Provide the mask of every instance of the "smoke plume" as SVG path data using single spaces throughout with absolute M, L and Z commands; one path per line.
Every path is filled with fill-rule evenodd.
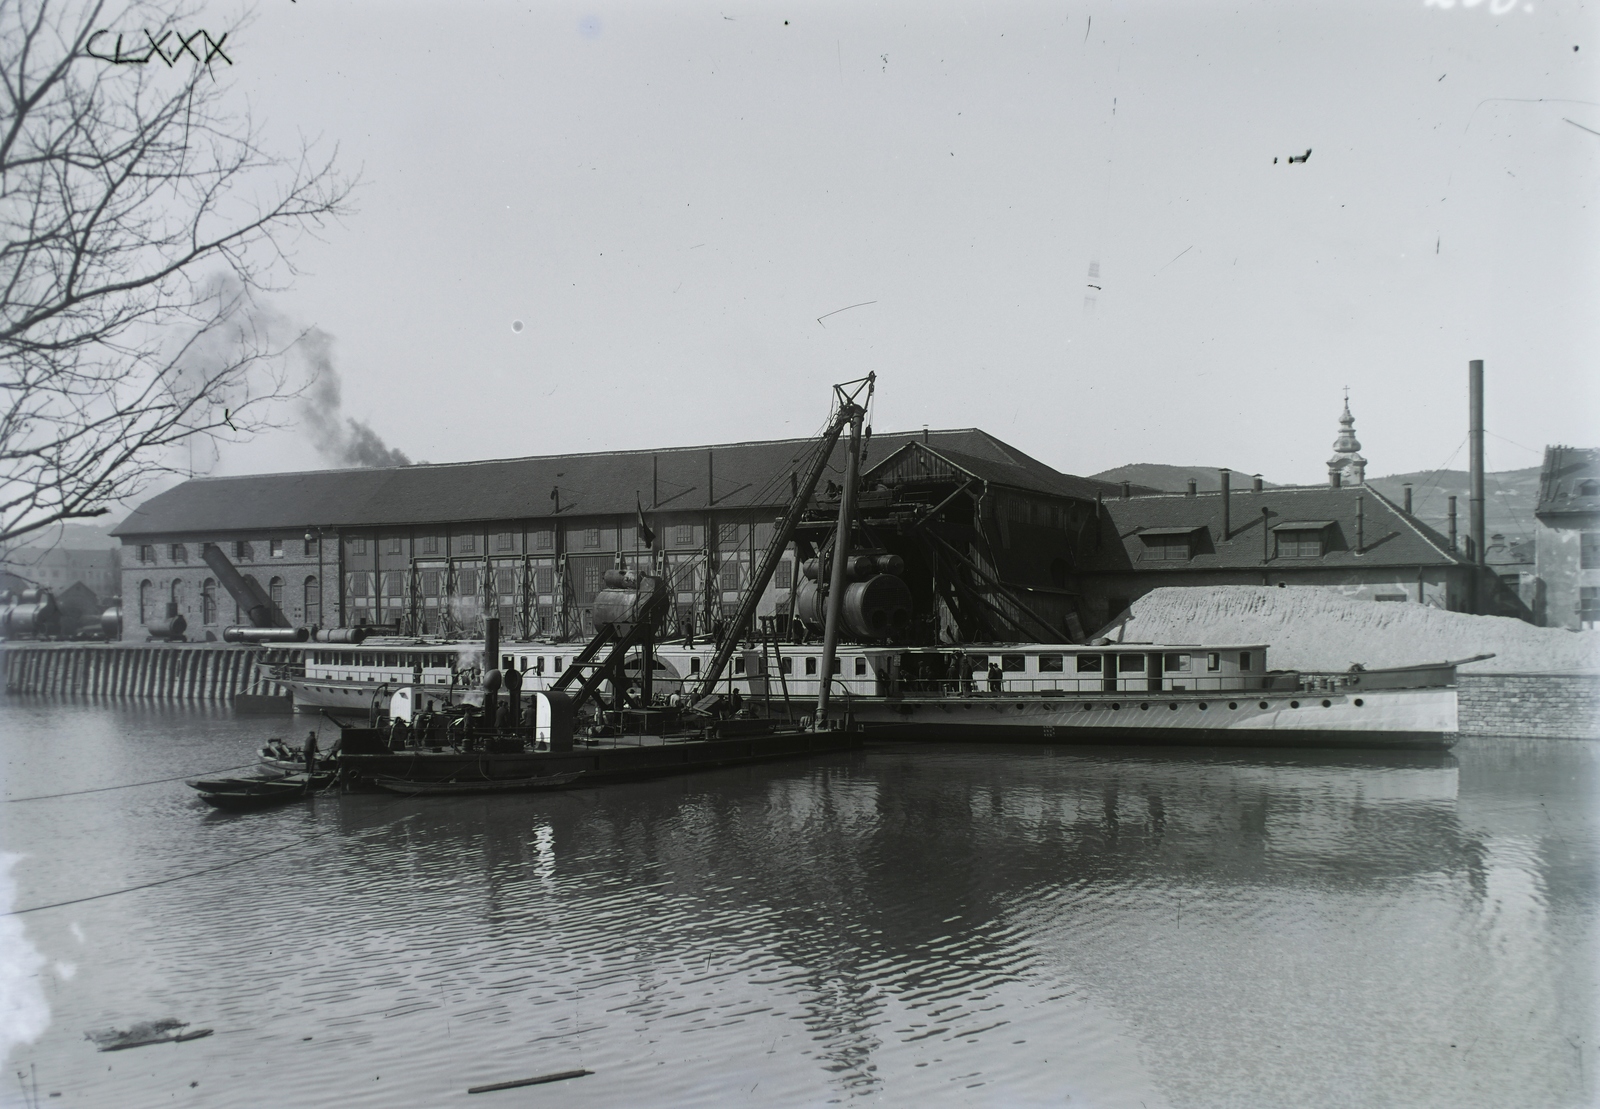
M 372 468 L 412 465 L 409 457 L 398 449 L 388 447 L 377 433 L 362 421 L 343 415 L 341 379 L 331 356 L 333 336 L 314 327 L 296 344 L 308 365 L 311 381 L 300 403 L 302 417 L 319 453 L 339 467 Z

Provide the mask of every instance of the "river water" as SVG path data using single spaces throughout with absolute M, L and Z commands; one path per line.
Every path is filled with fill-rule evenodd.
M 1469 740 L 1448 755 L 965 746 L 876 746 L 857 753 L 559 794 L 457 799 L 338 795 L 253 814 L 217 814 L 176 781 L 0 805 L 12 910 L 76 901 L 0 918 L 0 1027 L 11 1040 L 0 1103 L 75 1106 L 680 1106 L 942 1105 L 1115 1107 L 1578 1106 L 1596 1093 L 1600 744 L 1513 740 Z M 235 718 L 214 710 L 13 700 L 0 703 L 5 797 L 20 798 L 212 772 L 242 763 L 286 718 Z M 216 1031 L 206 1039 L 100 1054 L 84 1033 L 170 1016 Z M 582 1067 L 591 1076 L 466 1099 L 467 1087 Z

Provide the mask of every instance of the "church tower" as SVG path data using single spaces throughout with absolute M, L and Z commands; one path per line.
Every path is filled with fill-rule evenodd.
M 1360 453 L 1361 446 L 1354 432 L 1354 418 L 1350 411 L 1348 401 L 1348 388 L 1346 388 L 1344 409 L 1339 421 L 1340 431 L 1333 445 L 1334 455 L 1327 463 L 1330 486 L 1337 487 L 1344 485 L 1363 485 L 1366 460 Z

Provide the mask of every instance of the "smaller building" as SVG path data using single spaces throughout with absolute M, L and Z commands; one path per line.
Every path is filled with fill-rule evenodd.
M 1600 449 L 1559 446 L 1546 447 L 1535 514 L 1538 526 L 1535 557 L 1539 591 L 1537 610 L 1540 624 L 1578 630 L 1600 626 Z
M 1316 586 L 1375 601 L 1424 604 L 1443 609 L 1532 619 L 1532 613 L 1490 568 L 1475 566 L 1444 537 L 1366 484 L 1256 488 L 1247 491 L 1139 496 L 1105 502 L 1107 540 L 1096 572 L 1082 576 L 1088 609 L 1109 622 L 1139 597 L 1160 586 L 1207 587 L 1225 585 Z
M 0 588 L 15 591 L 30 588 L 46 588 L 59 598 L 75 583 L 81 583 L 98 598 L 106 599 L 120 595 L 120 551 L 113 549 L 85 549 L 22 546 L 0 551 Z

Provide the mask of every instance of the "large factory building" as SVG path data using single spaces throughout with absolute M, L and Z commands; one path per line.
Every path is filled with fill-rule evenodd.
M 249 622 L 250 608 L 280 627 L 384 627 L 403 634 L 477 637 L 487 613 L 513 638 L 585 639 L 594 633 L 590 609 L 609 569 L 638 566 L 665 576 L 675 597 L 667 634 L 714 634 L 732 613 L 817 445 L 815 439 L 774 441 L 390 468 L 193 479 L 149 499 L 120 525 L 124 640 L 161 637 L 179 615 L 189 640 L 217 641 L 226 626 Z M 1063 474 L 979 429 L 869 435 L 853 547 L 899 555 L 910 596 L 909 624 L 896 634 L 904 642 L 1077 641 L 1113 619 L 1142 594 L 1163 585 L 1289 584 L 1323 586 L 1353 595 L 1526 617 L 1515 599 L 1441 536 L 1369 488 L 1349 465 L 1326 486 L 1172 496 Z M 839 443 L 804 522 L 760 602 L 756 616 L 782 637 L 802 632 L 794 623 L 802 568 L 830 536 L 847 449 Z
M 587 612 L 608 568 L 652 567 L 668 576 L 677 595 L 670 632 L 705 634 L 730 612 L 772 534 L 815 440 L 775 441 L 389 468 L 192 479 L 146 501 L 115 530 L 123 544 L 124 640 L 143 641 L 168 613 L 184 616 L 189 640 L 219 640 L 224 627 L 248 620 L 206 559 L 205 546 L 214 545 L 270 604 L 275 622 L 287 626 L 386 625 L 408 634 L 476 635 L 486 612 L 498 615 L 508 635 L 573 639 L 592 633 Z M 872 435 L 862 468 L 871 471 L 914 443 L 926 453 L 911 477 L 948 479 L 978 497 L 1008 540 L 1013 528 L 1006 512 L 1058 523 L 1071 515 L 1079 532 L 1107 485 L 1064 475 L 980 430 L 968 429 Z M 1060 635 L 1076 625 L 1074 591 L 1060 556 L 1037 568 L 1011 558 L 993 574 L 1015 588 L 1044 590 Z M 780 566 L 757 612 L 784 627 L 799 569 L 792 551 Z M 823 486 L 842 481 L 845 446 L 837 446 Z M 987 563 L 985 535 L 965 554 Z M 1035 529 L 1022 519 L 1017 534 Z

